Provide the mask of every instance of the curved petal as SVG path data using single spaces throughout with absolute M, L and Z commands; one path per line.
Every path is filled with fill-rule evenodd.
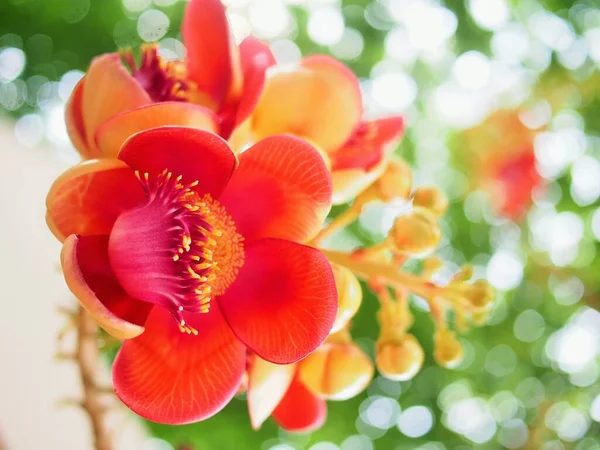
M 240 91 L 242 83 L 238 49 L 229 27 L 223 3 L 219 0 L 192 0 L 187 4 L 182 26 L 182 34 L 184 43 L 187 49 L 187 61 L 189 76 L 197 85 L 200 90 L 209 94 L 218 105 L 223 105 L 228 97 Z
M 347 141 L 357 126 L 362 114 L 362 103 L 358 80 L 348 68 L 334 59 L 326 56 L 312 56 L 303 60 L 301 65 L 296 71 L 278 73 L 268 79 L 260 100 L 252 117 L 253 129 L 257 140 L 274 134 L 290 133 L 307 139 L 326 152 L 333 152 Z
M 281 401 L 289 387 L 296 372 L 296 364 L 284 365 L 279 365 L 268 362 L 255 355 L 254 354 L 249 365 L 247 399 L 251 424 L 253 429 L 259 429 L 263 422 L 270 416 L 273 411 Z
M 264 239 L 246 247 L 245 263 L 234 282 L 218 300 L 223 314 L 238 338 L 263 359 L 279 364 L 289 364 L 299 360 L 318 347 L 327 336 L 334 322 L 337 310 L 337 298 L 334 278 L 330 264 L 321 252 L 313 248 L 283 240 Z
M 101 155 L 95 144 L 94 137 L 96 130 L 103 122 L 121 112 L 151 103 L 151 99 L 141 85 L 136 81 L 122 64 L 119 54 L 114 53 L 99 56 L 93 60 L 87 73 L 82 95 L 82 115 L 86 133 L 86 138 L 89 148 L 89 157 L 97 157 Z
M 401 138 L 404 130 L 404 121 L 402 116 L 394 116 L 375 120 L 362 122 L 352 138 L 331 157 L 332 163 L 332 170 L 357 169 L 368 171 L 378 164 L 384 158 L 393 151 Z
M 141 131 L 166 125 L 177 126 L 182 126 L 201 129 L 214 133 L 218 131 L 217 119 L 213 112 L 207 108 L 189 103 L 177 102 L 164 102 L 143 106 L 139 108 L 121 113 L 104 122 L 97 130 L 95 134 L 95 141 L 103 157 L 116 157 L 123 143 L 131 136 Z
M 113 368 L 113 378 L 116 395 L 134 412 L 151 421 L 169 424 L 181 424 L 199 421 L 214 415 L 224 407 L 234 395 L 241 383 L 246 361 L 245 348 L 235 337 L 216 308 L 205 314 L 184 314 L 185 320 L 199 331 L 197 336 L 180 332 L 172 315 L 166 310 L 156 306 L 151 312 L 146 322 L 146 331 L 141 336 L 125 342 L 115 360 Z
M 230 181 L 221 199 L 221 203 L 225 205 L 235 222 L 239 232 L 249 241 L 267 237 L 272 237 L 303 242 L 314 236 L 320 229 L 330 209 L 332 188 L 330 176 L 323 159 L 311 145 L 297 138 L 290 136 L 273 136 L 260 142 L 241 154 L 239 167 Z
M 106 160 L 91 160 L 80 164 L 64 172 L 53 184 L 48 194 L 46 202 L 47 210 L 47 222 L 54 235 L 61 241 L 70 234 L 85 235 L 100 235 L 109 234 L 116 219 L 122 212 L 140 204 L 146 197 L 141 185 L 130 168 L 119 160 L 104 159 Z
M 150 305 L 129 297 L 118 283 L 110 266 L 108 255 L 108 236 L 84 236 L 80 237 L 72 235 L 65 240 L 61 254 L 61 262 L 66 282 L 69 288 L 77 298 L 82 306 L 87 310 L 100 326 L 110 334 L 119 339 L 129 339 L 140 335 L 144 330 L 143 325 L 150 310 Z
M 378 178 L 388 165 L 389 160 L 403 135 L 404 127 L 404 120 L 400 115 L 391 117 L 363 122 L 349 141 L 331 156 L 333 189 L 333 203 L 338 204 L 347 202 L 358 195 Z
M 293 432 L 308 432 L 313 431 L 319 428 L 324 424 L 327 414 L 327 407 L 325 401 L 311 393 L 297 378 L 292 383 L 283 399 L 273 413 L 273 417 L 278 424 L 285 430 Z
M 239 98 L 233 100 L 221 113 L 222 122 L 221 135 L 228 139 L 235 128 L 244 122 L 253 112 L 258 102 L 265 83 L 266 70 L 271 66 L 275 64 L 275 60 L 268 46 L 254 37 L 247 37 L 240 45 L 241 62 L 243 74 L 243 88 Z
M 165 169 L 177 176 L 182 175 L 184 183 L 190 183 L 198 179 L 199 183 L 195 189 L 200 193 L 210 193 L 215 199 L 219 196 L 229 180 L 237 164 L 237 158 L 222 138 L 209 132 L 197 129 L 185 127 L 170 127 L 166 126 L 143 131 L 133 136 L 125 142 L 118 156 L 132 168 L 142 173 L 159 174 Z
M 76 85 L 67 102 L 65 110 L 65 118 L 67 131 L 72 143 L 84 159 L 90 158 L 82 113 L 82 102 L 85 79 L 84 76 Z

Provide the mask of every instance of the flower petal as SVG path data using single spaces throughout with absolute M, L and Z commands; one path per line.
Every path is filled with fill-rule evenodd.
M 327 407 L 325 401 L 313 394 L 296 378 L 292 383 L 283 399 L 273 413 L 273 417 L 278 424 L 285 430 L 293 432 L 308 432 L 313 431 L 319 428 L 324 424 L 327 414 Z
M 274 57 L 268 46 L 257 39 L 252 37 L 247 37 L 240 45 L 241 64 L 243 73 L 243 88 L 239 98 L 233 100 L 220 114 L 222 121 L 221 135 L 228 139 L 233 131 L 248 118 L 256 107 L 265 84 L 266 70 L 275 63 Z
M 262 424 L 271 414 L 280 402 L 288 389 L 296 372 L 296 364 L 284 365 L 279 365 L 268 362 L 255 355 L 251 359 L 249 371 L 248 372 L 248 382 L 247 399 L 251 424 L 253 429 L 259 429 Z
M 242 81 L 238 50 L 228 24 L 224 6 L 221 0 L 192 0 L 188 3 L 185 13 L 182 26 L 182 34 L 184 43 L 187 49 L 187 60 L 189 76 L 197 85 L 200 90 L 209 94 L 219 107 L 223 105 L 227 98 L 240 90 Z
M 392 117 L 363 122 L 349 141 L 331 156 L 333 189 L 333 203 L 338 204 L 347 202 L 358 195 L 378 178 L 386 167 L 403 134 L 404 128 L 404 119 L 400 116 L 392 116 Z
M 125 341 L 115 360 L 113 368 L 113 378 L 116 395 L 134 412 L 151 421 L 169 424 L 183 424 L 203 420 L 215 414 L 223 408 L 235 394 L 242 380 L 246 361 L 245 348 L 236 338 L 216 308 L 205 314 L 185 314 L 186 322 L 198 330 L 197 336 L 180 332 L 171 314 L 163 308 L 156 307 L 151 312 L 146 323 L 146 331 L 136 339 Z
M 80 164 L 68 170 L 57 179 L 52 186 L 46 200 L 48 225 L 55 236 L 62 241 L 70 234 L 85 235 L 100 235 L 109 234 L 116 219 L 121 213 L 141 203 L 146 197 L 141 185 L 129 167 L 119 160 L 103 159 L 105 160 L 91 160 Z
M 82 78 L 76 85 L 67 102 L 65 112 L 65 118 L 67 131 L 72 143 L 84 159 L 88 159 L 90 157 L 87 143 L 82 111 L 82 101 L 85 78 Z
M 116 157 L 123 143 L 134 134 L 141 131 L 166 125 L 177 126 L 183 126 L 201 129 L 211 132 L 216 133 L 218 128 L 217 119 L 213 112 L 207 108 L 189 103 L 177 102 L 165 102 L 143 106 L 139 108 L 121 113 L 106 121 L 99 127 L 95 134 L 95 141 L 103 157 Z
M 278 73 L 268 79 L 262 95 L 252 118 L 253 129 L 257 139 L 280 133 L 290 133 L 307 139 L 326 152 L 332 152 L 344 144 L 349 138 L 358 124 L 362 113 L 362 103 L 358 80 L 348 68 L 334 59 L 326 56 L 318 55 L 303 59 L 301 66 L 296 71 Z
M 260 142 L 241 154 L 239 167 L 230 181 L 221 199 L 234 220 L 238 231 L 249 241 L 267 237 L 273 237 L 301 242 L 308 240 L 318 232 L 330 208 L 332 187 L 329 173 L 323 159 L 313 147 L 300 139 L 289 136 L 273 136 Z
M 224 316 L 240 340 L 262 358 L 278 364 L 288 364 L 298 361 L 319 346 L 327 336 L 335 320 L 337 305 L 335 282 L 330 264 L 319 250 L 284 240 L 274 239 L 264 239 L 246 247 L 245 263 L 234 282 L 218 300 Z
M 401 138 L 404 130 L 404 121 L 402 116 L 394 116 L 392 117 L 362 122 L 355 134 L 346 144 L 331 156 L 332 164 L 332 170 L 355 169 L 361 169 L 367 171 L 371 170 L 374 166 L 378 165 L 385 156 L 393 151 Z
M 61 254 L 61 261 L 65 279 L 69 288 L 77 298 L 82 306 L 87 310 L 100 326 L 113 336 L 120 339 L 129 339 L 140 335 L 144 330 L 143 325 L 150 310 L 150 305 L 129 297 L 118 283 L 110 266 L 108 255 L 108 236 L 84 236 L 80 237 L 72 235 L 65 240 Z
M 121 62 L 120 56 L 114 53 L 97 56 L 92 62 L 86 76 L 81 100 L 83 120 L 86 132 L 86 141 L 89 147 L 89 157 L 97 157 L 101 155 L 95 144 L 94 137 L 96 130 L 102 123 L 120 112 L 136 108 L 151 103 L 150 97 L 142 87 L 130 74 Z
M 189 127 L 159 127 L 138 133 L 125 142 L 118 156 L 132 168 L 142 173 L 159 174 L 166 168 L 176 176 L 183 175 L 183 183 L 190 183 L 198 179 L 199 183 L 196 189 L 199 193 L 210 193 L 215 199 L 219 196 L 229 180 L 237 164 L 237 158 L 222 138 L 209 132 Z

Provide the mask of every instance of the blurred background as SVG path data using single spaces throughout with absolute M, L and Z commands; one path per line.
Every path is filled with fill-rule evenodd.
M 116 432 L 138 429 L 135 439 L 119 448 L 151 450 L 215 449 L 282 450 L 447 450 L 485 449 L 600 450 L 600 95 L 600 6 L 592 0 L 228 0 L 229 18 L 237 40 L 251 34 L 270 42 L 280 65 L 293 65 L 304 55 L 327 52 L 344 62 L 360 77 L 367 114 L 374 117 L 396 112 L 406 116 L 407 133 L 397 152 L 413 166 L 416 185 L 437 185 L 451 198 L 451 208 L 443 220 L 444 238 L 439 254 L 448 263 L 441 280 L 468 262 L 498 290 L 498 301 L 488 325 L 462 335 L 466 358 L 455 370 L 442 369 L 433 362 L 433 325 L 423 299 L 411 297 L 416 320 L 412 330 L 425 349 L 426 361 L 420 373 L 410 382 L 393 382 L 377 375 L 365 393 L 347 402 L 328 402 L 328 423 L 318 432 L 301 435 L 286 434 L 269 421 L 257 433 L 250 428 L 245 400 L 241 395 L 215 417 L 199 424 L 176 427 L 137 422 L 129 413 Z M 0 5 L 0 174 L 2 306 L 0 325 L 2 369 L 0 376 L 0 448 L 23 450 L 38 448 L 90 448 L 83 412 L 59 410 L 55 402 L 77 392 L 77 377 L 54 362 L 54 338 L 60 322 L 55 305 L 70 302 L 57 267 L 60 248 L 43 224 L 44 197 L 54 177 L 79 159 L 67 136 L 63 118 L 65 101 L 95 55 L 148 42 L 159 42 L 164 56 L 180 59 L 185 54 L 179 31 L 185 0 L 1 0 Z M 351 247 L 382 239 L 394 215 L 393 208 L 374 204 L 365 209 L 358 222 L 334 238 L 332 245 Z M 351 330 L 364 350 L 372 356 L 379 328 L 375 316 L 379 304 L 364 285 L 365 298 Z

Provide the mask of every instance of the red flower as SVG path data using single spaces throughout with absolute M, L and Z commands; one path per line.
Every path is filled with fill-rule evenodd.
M 116 393 L 127 406 L 149 420 L 174 424 L 198 421 L 215 414 L 232 398 L 241 382 L 246 362 L 246 347 L 267 360 L 279 364 L 290 364 L 306 356 L 325 340 L 335 319 L 337 302 L 334 279 L 329 262 L 320 251 L 300 244 L 317 233 L 330 207 L 332 187 L 325 163 L 312 146 L 291 136 L 276 136 L 260 141 L 237 158 L 221 137 L 193 128 L 165 127 L 139 132 L 124 145 L 116 159 L 91 160 L 69 170 L 54 183 L 47 200 L 49 227 L 64 244 L 61 258 L 67 284 L 79 300 L 105 330 L 125 341 L 114 363 L 113 376 Z
M 67 129 L 74 145 L 85 159 L 105 156 L 115 157 L 124 141 L 135 132 L 164 125 L 188 126 L 215 132 L 228 139 L 235 128 L 249 116 L 257 102 L 264 85 L 266 69 L 275 62 L 268 47 L 252 37 L 247 38 L 237 47 L 229 28 L 224 7 L 220 0 L 191 0 L 187 5 L 182 28 L 183 41 L 187 49 L 186 61 L 168 61 L 158 55 L 157 46 L 143 46 L 140 65 L 136 63 L 131 52 L 105 54 L 94 59 L 86 75 L 75 88 L 67 105 L 66 114 Z

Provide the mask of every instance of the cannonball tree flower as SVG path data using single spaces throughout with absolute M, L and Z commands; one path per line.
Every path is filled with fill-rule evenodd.
M 333 203 L 346 202 L 361 192 L 382 174 L 403 134 L 404 122 L 400 115 L 370 121 L 363 117 L 362 98 L 358 80 L 351 70 L 333 58 L 321 54 L 304 58 L 295 70 L 276 72 L 268 77 L 260 99 L 250 119 L 251 132 L 256 140 L 279 133 L 290 133 L 306 139 L 320 149 L 330 164 L 334 188 Z
M 126 142 L 116 158 L 90 160 L 73 167 L 56 180 L 47 197 L 47 222 L 54 235 L 63 242 L 61 261 L 67 285 L 103 329 L 124 342 L 113 364 L 113 378 L 116 394 L 131 410 L 152 421 L 175 424 L 199 421 L 217 413 L 237 391 L 245 371 L 247 349 L 275 364 L 290 364 L 306 356 L 325 340 L 336 318 L 337 302 L 335 280 L 329 262 L 319 250 L 301 244 L 317 233 L 331 206 L 331 180 L 323 159 L 311 145 L 292 136 L 275 136 L 259 142 L 237 158 L 222 138 L 203 130 L 181 127 L 163 127 L 139 132 Z
M 220 0 L 190 0 L 186 7 L 181 33 L 188 53 L 184 61 L 169 61 L 161 56 L 156 45 L 146 45 L 141 48 L 140 63 L 136 62 L 130 50 L 98 56 L 92 62 L 85 76 L 76 86 L 67 104 L 66 111 L 67 129 L 72 142 L 83 158 L 115 157 L 124 141 L 135 132 L 163 125 L 190 126 L 214 132 L 228 139 L 235 128 L 245 121 L 254 108 L 264 84 L 266 68 L 275 63 L 272 54 L 266 45 L 251 37 L 236 45 L 229 27 L 224 6 Z

